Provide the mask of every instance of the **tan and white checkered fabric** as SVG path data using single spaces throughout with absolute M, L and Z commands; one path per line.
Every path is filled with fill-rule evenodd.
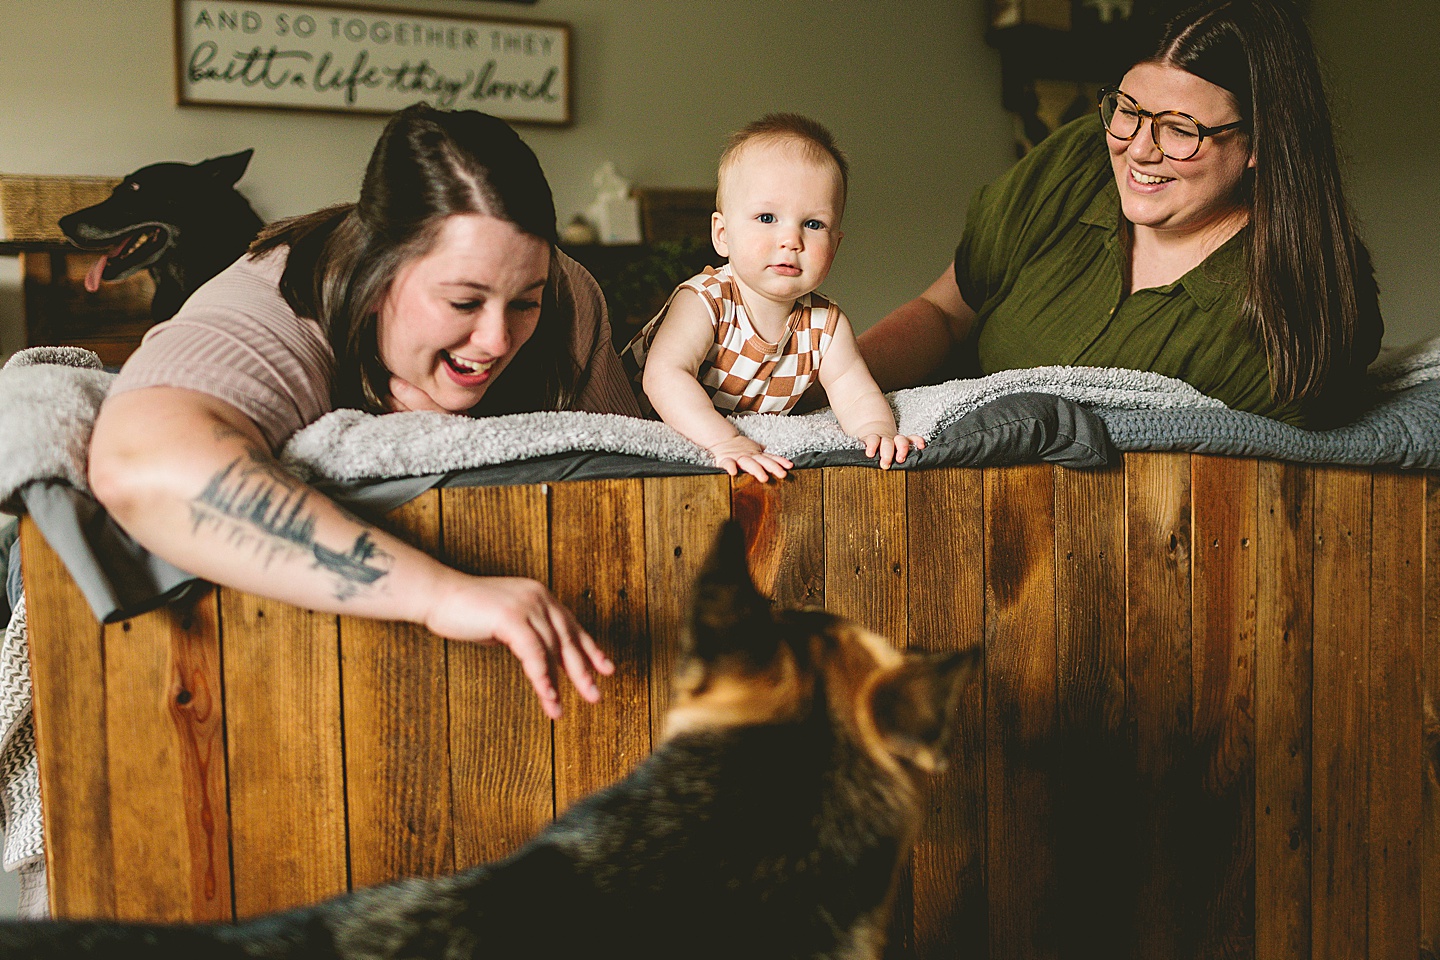
M 707 267 L 704 272 L 682 283 L 675 292 L 688 288 L 697 292 L 710 311 L 716 337 L 697 375 L 717 410 L 726 413 L 787 413 L 818 375 L 821 361 L 832 340 L 840 312 L 832 302 L 815 292 L 796 300 L 779 343 L 770 343 L 761 338 L 750 321 L 728 263 L 719 268 Z M 622 351 L 622 360 L 637 384 L 641 381 L 646 357 L 655 335 L 674 298 L 674 292 L 663 308 Z M 647 413 L 653 412 L 641 391 L 641 401 Z

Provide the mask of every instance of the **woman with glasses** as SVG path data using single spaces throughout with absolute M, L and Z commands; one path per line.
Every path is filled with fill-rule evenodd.
M 973 343 L 982 372 L 1054 364 L 1138 368 L 1177 377 L 1236 408 L 1315 429 L 1342 418 L 1366 367 L 1378 352 L 1382 328 L 1373 274 L 1343 197 L 1331 126 L 1308 30 L 1288 0 L 1201 0 L 1162 22 L 1116 86 L 1102 91 L 1096 115 L 1066 125 L 1042 142 L 1002 179 L 976 193 L 953 264 L 921 296 L 897 309 L 860 337 L 861 352 L 884 390 L 955 377 L 958 357 Z

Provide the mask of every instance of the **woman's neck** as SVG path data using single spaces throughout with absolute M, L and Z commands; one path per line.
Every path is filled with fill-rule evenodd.
M 1130 256 L 1128 293 L 1138 290 L 1165 286 L 1175 282 L 1197 266 L 1243 228 L 1249 221 L 1249 210 L 1239 208 L 1207 225 L 1182 233 L 1128 225 Z

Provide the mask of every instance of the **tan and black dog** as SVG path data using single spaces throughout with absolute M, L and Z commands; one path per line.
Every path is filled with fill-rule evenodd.
M 697 588 L 664 741 L 629 777 L 580 802 L 512 857 L 443 878 L 409 880 L 351 893 L 320 905 L 232 925 L 166 927 L 95 923 L 14 923 L 0 926 L 0 956 L 10 960 L 88 956 L 163 958 L 607 958 L 715 960 L 881 957 L 898 874 L 920 826 L 926 774 L 940 767 L 963 687 L 977 671 L 978 655 L 904 654 L 853 622 L 816 610 L 774 612 L 747 577 L 742 536 L 733 522 L 723 532 Z

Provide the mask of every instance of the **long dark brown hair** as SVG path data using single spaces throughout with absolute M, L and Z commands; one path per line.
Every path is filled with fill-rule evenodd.
M 277 222 L 266 229 L 250 248 L 253 255 L 288 245 L 288 260 L 279 289 L 296 314 L 317 320 L 326 331 L 336 355 L 334 403 L 378 413 L 387 411 L 390 374 L 379 357 L 378 309 L 401 266 L 431 251 L 446 216 L 473 213 L 497 217 L 551 244 L 552 262 L 537 329 L 504 371 L 504 391 L 489 390 L 481 405 L 486 413 L 565 408 L 572 400 L 580 371 L 571 356 L 570 312 L 557 309 L 554 246 L 557 236 L 552 192 L 534 153 L 503 120 L 475 111 L 441 111 L 418 103 L 390 117 L 371 155 L 358 201 Z
M 1302 16 L 1287 0 L 1200 0 L 1157 20 L 1157 26 L 1131 61 L 1175 66 L 1227 90 L 1235 99 L 1256 161 L 1244 184 L 1251 208 L 1247 247 L 1249 279 L 1242 310 L 1267 352 L 1272 394 L 1281 401 L 1318 397 L 1324 388 L 1362 371 L 1378 346 L 1378 297 L 1368 254 L 1360 240 L 1344 196 L 1331 119 L 1312 42 Z

